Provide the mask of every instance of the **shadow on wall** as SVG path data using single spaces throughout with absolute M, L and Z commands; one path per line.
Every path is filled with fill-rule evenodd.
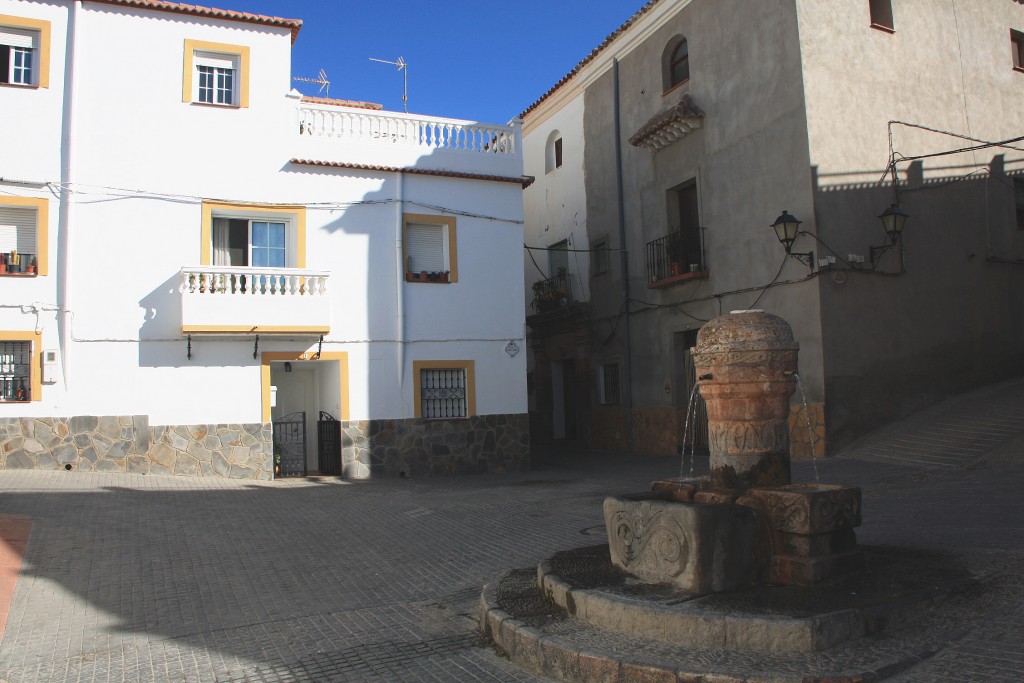
M 864 433 L 956 393 L 1024 372 L 1024 355 L 1018 341 L 1024 333 L 1024 230 L 1018 229 L 1014 192 L 1024 181 L 1024 170 L 1006 171 L 1001 154 L 991 160 L 987 173 L 978 173 L 978 167 L 936 166 L 927 178 L 919 161 L 901 171 L 899 194 L 902 206 L 910 215 L 899 248 L 890 248 L 877 258 L 879 272 L 899 273 L 902 259 L 907 272 L 891 278 L 850 268 L 849 254 L 860 255 L 870 265 L 870 246 L 881 246 L 886 240 L 877 216 L 895 200 L 891 183 L 827 183 L 831 178 L 815 175 L 815 218 L 819 240 L 801 236 L 793 251 L 815 250 L 818 260 L 831 254 L 837 263 L 818 268 L 829 446 L 832 453 Z

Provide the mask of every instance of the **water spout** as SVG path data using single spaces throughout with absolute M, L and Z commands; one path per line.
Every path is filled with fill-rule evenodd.
M 816 460 L 816 442 L 814 436 L 814 432 L 811 424 L 806 396 L 799 375 L 793 371 L 792 375 L 796 380 L 801 396 L 804 416 L 807 426 L 816 486 L 820 487 L 820 480 Z
M 684 477 L 686 458 L 686 444 L 690 431 L 691 417 L 694 411 L 695 406 L 700 384 L 705 380 L 711 380 L 711 374 L 700 376 L 694 384 L 688 402 L 683 434 L 683 440 L 681 452 L 681 459 L 679 480 L 683 481 Z M 695 451 L 694 440 L 690 439 L 690 468 L 689 477 L 693 478 Z

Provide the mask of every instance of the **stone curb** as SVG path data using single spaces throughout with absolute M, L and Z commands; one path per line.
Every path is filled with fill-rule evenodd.
M 855 672 L 840 672 L 819 676 L 770 671 L 767 663 L 755 673 L 743 674 L 733 672 L 695 671 L 691 666 L 627 655 L 589 645 L 581 645 L 565 637 L 544 634 L 536 628 L 530 627 L 499 607 L 496 583 L 484 585 L 481 593 L 479 621 L 482 635 L 517 666 L 541 675 L 564 681 L 623 683 L 651 682 L 661 683 L 864 683 L 885 679 L 918 664 L 937 653 L 934 649 L 903 653 L 881 667 Z M 538 568 L 538 574 L 542 571 L 545 561 Z
M 568 616 L 596 627 L 638 637 L 662 641 L 673 645 L 755 652 L 817 652 L 906 622 L 915 612 L 942 602 L 949 594 L 937 595 L 924 591 L 917 595 L 905 595 L 899 600 L 883 605 L 844 609 L 804 618 L 779 616 L 770 617 L 738 616 L 718 612 L 684 613 L 659 603 L 610 594 L 600 590 L 577 588 L 556 573 L 552 561 L 548 558 L 540 562 L 537 570 L 538 584 L 544 596 L 565 611 Z

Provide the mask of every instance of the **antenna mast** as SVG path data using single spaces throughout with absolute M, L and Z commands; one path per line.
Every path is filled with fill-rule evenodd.
M 389 64 L 397 66 L 398 70 L 403 72 L 403 104 L 405 113 L 408 113 L 408 98 L 407 94 L 408 78 L 407 80 L 408 72 L 407 64 L 403 58 L 400 55 L 396 61 L 391 61 L 373 58 L 368 58 L 372 61 Z
M 329 90 L 330 82 L 324 69 L 320 69 L 316 78 L 298 77 L 293 77 L 293 81 L 319 84 L 321 87 L 317 94 L 322 93 L 329 98 Z

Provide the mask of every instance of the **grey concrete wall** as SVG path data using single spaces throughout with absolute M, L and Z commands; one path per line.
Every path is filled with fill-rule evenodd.
M 685 404 L 679 387 L 673 385 L 673 337 L 676 332 L 698 328 L 704 321 L 733 309 L 749 308 L 781 269 L 779 280 L 802 280 L 810 271 L 792 258 L 784 265 L 785 253 L 769 226 L 784 208 L 797 215 L 813 230 L 814 217 L 796 14 L 792 0 L 751 3 L 739 0 L 683 3 L 677 13 L 648 39 L 620 59 L 621 132 L 626 225 L 632 303 L 633 385 L 635 408 L 657 410 Z M 646 243 L 677 229 L 670 222 L 667 190 L 692 178 L 697 178 L 709 279 L 649 290 L 646 269 Z M 588 233 L 610 235 L 615 248 L 618 244 L 614 143 L 612 73 L 606 72 L 587 89 L 585 112 Z M 801 344 L 800 368 L 811 401 L 820 401 L 823 389 L 817 287 L 811 281 L 769 289 L 756 305 L 789 320 Z M 594 368 L 608 362 L 623 362 L 622 335 L 626 326 L 614 318 L 621 308 L 621 268 L 614 258 L 611 274 L 591 281 L 595 326 Z M 706 115 L 702 128 L 659 152 L 633 147 L 625 141 L 655 114 L 676 103 L 685 92 Z M 689 45 L 691 81 L 666 94 L 662 92 L 661 52 L 676 33 L 685 35 Z
M 891 278 L 853 273 L 820 277 L 828 429 L 834 445 L 841 445 L 877 426 L 953 393 L 1023 372 L 1024 276 L 1021 265 L 998 262 L 1024 259 L 1024 233 L 1015 226 L 1012 174 L 1024 173 L 1024 151 L 1009 149 L 989 149 L 921 160 L 915 167 L 900 163 L 902 205 L 912 216 L 904 235 L 906 275 Z M 877 215 L 895 199 L 891 184 L 881 183 L 889 158 L 888 122 L 894 119 L 983 140 L 1001 140 L 1020 135 L 1024 119 L 1024 74 L 1011 69 L 1009 29 L 1024 30 L 1024 14 L 1019 3 L 1000 0 L 942 3 L 915 0 L 893 3 L 895 34 L 869 27 L 868 3 L 837 3 L 826 0 L 799 0 L 800 39 L 804 65 L 811 163 L 815 170 L 815 216 L 820 238 L 842 257 L 852 252 L 868 257 L 868 247 L 884 242 Z M 939 153 L 977 143 L 938 132 L 898 125 L 893 127 L 893 151 L 905 156 Z M 899 254 L 891 251 L 879 261 L 880 270 L 899 271 Z

